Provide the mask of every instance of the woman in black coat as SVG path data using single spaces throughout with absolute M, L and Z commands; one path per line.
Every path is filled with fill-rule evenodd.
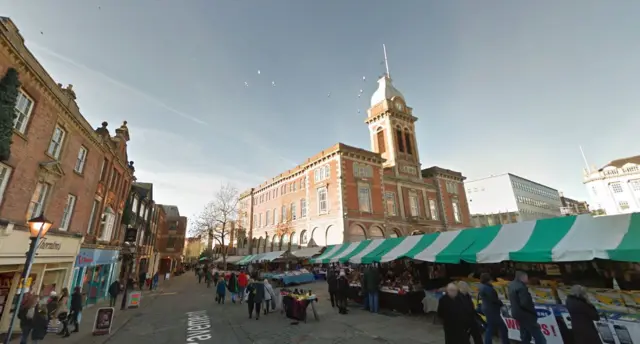
M 598 321 L 600 318 L 596 309 L 588 300 L 585 288 L 579 285 L 576 285 L 571 288 L 571 291 L 566 300 L 566 306 L 571 318 L 571 325 L 575 343 L 584 344 L 602 344 L 599 334 L 595 326 L 594 321 Z
M 451 283 L 447 286 L 446 294 L 440 298 L 437 312 L 442 321 L 445 335 L 445 344 L 469 344 L 469 339 L 470 323 L 472 319 L 469 315 L 468 306 L 459 294 L 458 288 L 455 284 Z
M 339 309 L 340 314 L 348 314 L 347 306 L 347 302 L 349 291 L 350 286 L 344 270 L 342 269 L 339 274 L 337 281 L 337 290 L 336 294 L 337 298 L 337 305 Z

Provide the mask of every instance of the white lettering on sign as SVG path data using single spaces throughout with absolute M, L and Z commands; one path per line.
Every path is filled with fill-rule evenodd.
M 210 340 L 212 338 L 211 331 L 211 322 L 209 317 L 206 311 L 198 311 L 194 312 L 190 312 L 186 313 L 188 322 L 187 325 L 187 334 L 186 343 L 200 343 L 204 341 Z

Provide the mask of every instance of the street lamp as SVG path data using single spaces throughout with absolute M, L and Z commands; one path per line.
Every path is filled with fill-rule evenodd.
M 29 220 L 28 221 L 30 233 L 31 233 L 29 250 L 26 254 L 26 259 L 21 278 L 19 282 L 17 291 L 19 294 L 15 309 L 12 315 L 8 331 L 4 343 L 9 344 L 12 335 L 14 323 L 21 306 L 25 293 L 24 291 L 32 266 L 39 240 L 44 237 L 52 225 L 52 222 L 46 219 L 43 214 Z

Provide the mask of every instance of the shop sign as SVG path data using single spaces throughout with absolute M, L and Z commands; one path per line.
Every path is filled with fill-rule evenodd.
M 61 242 L 55 241 L 51 241 L 46 237 L 39 239 L 38 250 L 55 250 L 59 251 L 62 247 L 62 246 Z
M 141 292 L 139 291 L 133 291 L 128 294 L 128 303 L 127 308 L 136 308 L 140 307 L 140 303 L 142 296 Z
M 81 248 L 79 253 L 76 259 L 76 267 L 81 267 L 101 265 L 109 265 L 117 262 L 119 254 L 119 250 L 105 250 L 97 249 Z

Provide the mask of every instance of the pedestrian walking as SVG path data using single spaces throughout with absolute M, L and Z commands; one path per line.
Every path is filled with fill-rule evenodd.
M 511 313 L 514 319 L 519 322 L 521 343 L 531 343 L 532 338 L 536 344 L 546 344 L 546 339 L 537 321 L 538 317 L 532 298 L 527 286 L 528 280 L 528 275 L 524 272 L 518 270 L 515 274 L 515 278 L 508 286 L 508 295 L 511 306 Z
M 339 314 L 348 314 L 347 303 L 347 299 L 350 287 L 349 282 L 346 276 L 345 270 L 341 268 L 337 282 L 337 305 L 339 309 Z
M 247 301 L 249 314 L 249 319 L 252 319 L 254 309 L 256 314 L 256 320 L 259 320 L 261 306 L 264 301 L 265 297 L 265 287 L 264 283 L 258 280 L 256 276 L 252 276 L 252 280 L 247 287 L 247 291 L 248 295 Z
M 207 268 L 205 274 L 205 279 L 207 287 L 208 288 L 210 288 L 211 285 L 213 280 L 213 277 L 211 269 Z
M 140 272 L 139 277 L 139 289 L 142 291 L 146 283 L 146 279 L 147 273 L 145 272 Z
M 32 344 L 37 344 L 45 338 L 48 329 L 49 319 L 46 308 L 42 306 L 36 305 L 34 315 L 32 321 L 32 329 L 31 334 Z
M 241 271 L 238 277 L 238 293 L 240 297 L 240 301 L 239 301 L 242 305 L 243 301 L 244 297 L 243 297 L 246 286 L 247 288 L 248 282 L 248 278 L 247 274 L 243 271 Z
M 263 283 L 264 285 L 265 292 L 264 293 L 264 315 L 268 314 L 272 305 L 274 305 L 273 309 L 275 309 L 275 302 L 276 296 L 272 286 L 268 280 L 269 279 L 264 279 Z
M 574 285 L 571 289 L 566 301 L 566 306 L 571 318 L 572 331 L 575 343 L 586 344 L 602 344 L 597 328 L 595 326 L 594 322 L 599 321 L 600 319 L 598 312 L 594 306 L 590 302 L 587 296 L 585 288 L 579 285 Z
M 335 308 L 337 299 L 336 296 L 337 291 L 338 287 L 338 277 L 335 271 L 331 267 L 327 273 L 328 293 L 329 291 L 330 300 L 332 308 Z
M 74 324 L 74 328 L 73 332 L 79 332 L 79 323 L 81 319 L 81 314 L 83 307 L 83 296 L 81 292 L 81 287 L 75 287 L 74 292 L 71 296 L 71 304 L 69 316 L 70 316 L 70 324 Z
M 231 299 L 232 303 L 236 303 L 236 298 L 238 295 L 239 288 L 238 283 L 237 277 L 236 277 L 235 273 L 231 273 L 228 283 L 228 289 L 231 294 Z M 242 295 L 239 296 L 242 298 Z
M 381 282 L 379 270 L 375 266 L 371 265 L 366 270 L 364 275 L 367 295 L 369 308 L 370 312 L 375 313 L 379 312 L 379 290 Z
M 509 344 L 508 330 L 501 316 L 501 309 L 504 305 L 500 299 L 497 292 L 491 283 L 491 276 L 487 273 L 483 273 L 480 277 L 481 285 L 479 289 L 479 298 L 481 302 L 480 308 L 485 317 L 486 321 L 484 340 L 484 344 L 492 344 L 494 333 L 498 332 L 501 344 Z
M 469 325 L 469 335 L 473 340 L 474 344 L 483 344 L 481 333 L 481 328 L 479 322 L 479 317 L 476 310 L 472 296 L 470 294 L 470 288 L 468 284 L 463 281 L 458 282 L 459 296 L 463 301 L 463 302 L 466 307 L 464 317 L 468 319 Z
M 218 283 L 216 287 L 216 302 L 219 304 L 223 304 L 225 303 L 226 293 L 227 288 L 226 281 L 223 279 L 218 282 Z
M 116 303 L 117 297 L 121 290 L 121 282 L 116 280 L 117 281 L 112 282 L 108 289 L 109 297 L 110 307 L 115 307 Z
M 20 326 L 22 333 L 20 339 L 20 344 L 27 344 L 30 336 L 34 328 L 34 318 L 38 302 L 38 298 L 32 294 L 26 294 L 23 302 L 19 309 L 18 314 L 18 318 L 20 321 Z
M 56 312 L 56 316 L 63 326 L 62 330 L 59 334 L 66 338 L 70 336 L 70 333 L 68 328 L 69 318 L 69 310 L 67 305 L 69 301 L 69 292 L 67 288 L 63 288 L 61 295 L 58 300 L 58 308 Z
M 460 296 L 458 288 L 455 284 L 451 283 L 446 287 L 446 295 L 442 296 L 439 301 L 437 312 L 443 323 L 443 327 L 445 336 L 445 344 L 469 344 L 469 323 L 470 319 L 469 314 L 468 307 Z

